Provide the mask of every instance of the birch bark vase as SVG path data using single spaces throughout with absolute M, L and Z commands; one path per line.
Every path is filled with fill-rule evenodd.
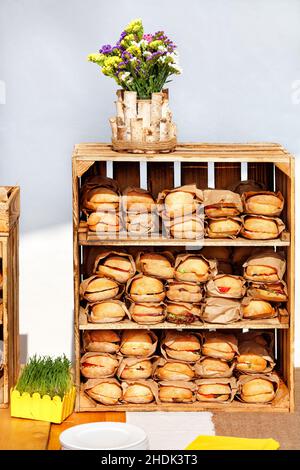
M 114 151 L 137 153 L 156 153 L 171 152 L 175 150 L 177 142 L 176 127 L 172 120 L 172 114 L 169 108 L 169 97 L 168 90 L 152 94 L 151 99 L 147 100 L 137 98 L 137 93 L 133 91 L 118 90 L 116 104 L 116 116 L 109 119 L 112 132 L 112 147 Z

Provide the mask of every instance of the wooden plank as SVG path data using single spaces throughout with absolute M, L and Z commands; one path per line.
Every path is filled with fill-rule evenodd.
M 50 431 L 50 423 L 47 422 L 15 418 L 11 418 L 9 408 L 4 410 L 0 410 L 0 450 L 46 450 Z
M 111 422 L 126 422 L 126 416 L 124 412 L 106 411 L 91 413 L 74 413 L 67 418 L 61 425 L 53 424 L 51 426 L 47 450 L 60 450 L 60 446 L 59 437 L 62 432 L 67 429 L 76 425 L 94 422 L 108 421 Z
M 271 163 L 248 163 L 248 179 L 254 180 L 255 181 L 264 183 L 266 186 L 267 190 L 273 191 L 274 189 L 274 167 L 273 163 L 269 162 Z
M 208 174 L 207 163 L 185 163 L 185 162 L 181 164 L 181 184 L 183 185 L 195 183 L 199 189 L 206 189 L 208 186 Z
M 224 189 L 241 180 L 241 165 L 239 162 L 233 163 L 221 163 L 217 162 L 214 166 L 215 174 L 215 188 L 220 189 L 218 188 Z
M 131 186 L 140 187 L 140 171 L 139 162 L 118 162 L 113 165 L 113 176 L 118 182 L 121 190 L 124 190 L 127 186 Z
M 148 163 L 147 167 L 148 189 L 155 198 L 156 198 L 159 192 L 165 189 L 169 189 L 174 187 L 174 167 L 173 163 L 167 162 L 154 162 L 152 163 Z

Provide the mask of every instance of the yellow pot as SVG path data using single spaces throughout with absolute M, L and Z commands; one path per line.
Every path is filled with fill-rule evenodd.
M 75 386 L 64 396 L 63 400 L 58 396 L 51 398 L 48 394 L 41 397 L 39 393 L 34 393 L 31 395 L 28 393 L 19 394 L 21 393 L 15 389 L 11 389 L 11 416 L 15 417 L 46 421 L 59 424 L 65 420 L 73 411 L 75 402 L 76 392 Z

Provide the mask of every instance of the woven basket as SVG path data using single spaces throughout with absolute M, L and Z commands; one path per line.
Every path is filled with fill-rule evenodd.
M 177 140 L 175 137 L 167 141 L 162 141 L 150 143 L 142 142 L 129 142 L 117 140 L 112 139 L 112 149 L 118 152 L 139 153 L 166 153 L 173 152 L 175 149 L 177 144 Z

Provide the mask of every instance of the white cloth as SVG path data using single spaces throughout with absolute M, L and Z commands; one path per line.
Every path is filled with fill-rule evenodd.
M 208 412 L 126 412 L 126 421 L 131 424 L 139 426 L 147 433 L 150 444 L 150 450 L 182 450 L 199 435 L 215 435 L 214 426 L 212 420 L 212 413 Z

